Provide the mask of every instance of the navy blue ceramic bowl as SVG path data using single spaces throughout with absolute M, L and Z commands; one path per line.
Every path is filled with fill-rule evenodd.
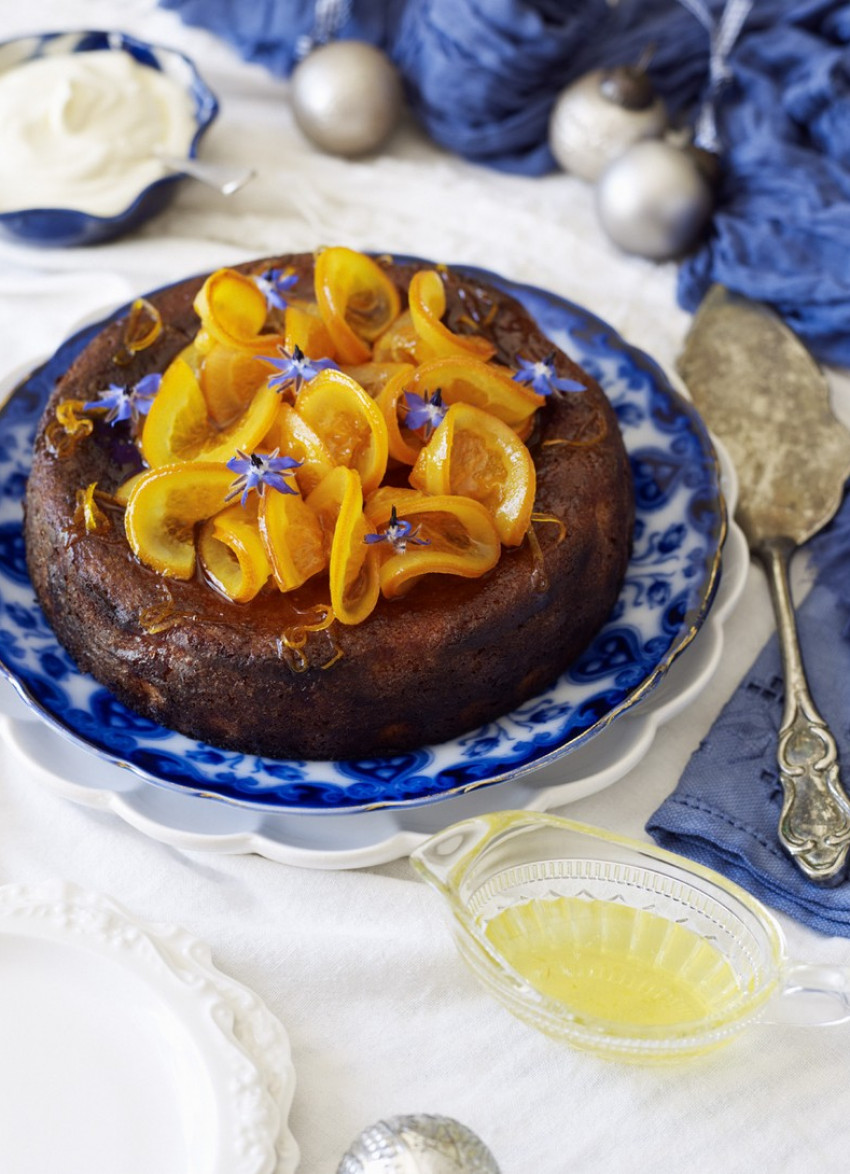
M 218 100 L 199 74 L 192 61 L 179 51 L 145 42 L 123 32 L 86 30 L 28 35 L 0 43 L 0 74 L 32 59 L 50 55 L 98 50 L 124 50 L 141 63 L 164 72 L 188 92 L 193 102 L 196 128 L 188 154 L 190 158 L 196 157 L 199 140 L 218 114 Z M 161 178 L 141 191 L 129 206 L 115 216 L 101 216 L 66 208 L 33 208 L 0 213 L 0 235 L 31 246 L 62 247 L 95 244 L 127 233 L 163 209 L 173 195 L 181 176 L 176 173 Z

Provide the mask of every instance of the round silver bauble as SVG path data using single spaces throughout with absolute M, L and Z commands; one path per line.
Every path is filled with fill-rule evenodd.
M 337 1170 L 337 1174 L 499 1174 L 499 1170 L 491 1153 L 477 1135 L 459 1122 L 447 1117 L 419 1114 L 389 1118 L 378 1122 L 363 1131 L 344 1156 Z
M 714 199 L 712 189 L 693 153 L 663 141 L 644 141 L 635 144 L 605 170 L 596 187 L 596 203 L 600 221 L 608 236 L 624 251 L 656 260 L 667 260 L 681 255 L 692 249 L 704 231 L 712 214 Z
M 662 100 L 653 92 L 646 75 L 636 70 L 623 68 L 615 70 L 594 70 L 580 78 L 561 92 L 551 112 L 549 126 L 549 144 L 556 161 L 565 171 L 592 182 L 599 178 L 604 169 L 636 141 L 663 136 L 668 124 L 666 108 Z
M 315 49 L 297 65 L 291 77 L 291 96 L 293 112 L 301 130 L 309 139 L 326 152 L 351 157 L 373 152 L 383 144 L 397 124 L 403 105 L 403 92 L 399 73 L 384 53 L 373 45 L 361 41 L 341 40 L 327 43 Z

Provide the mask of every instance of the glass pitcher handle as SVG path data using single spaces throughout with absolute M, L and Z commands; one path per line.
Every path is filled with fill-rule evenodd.
M 782 987 L 769 1004 L 761 1022 L 793 1026 L 830 1026 L 850 1022 L 850 968 L 827 965 L 801 964 L 790 965 L 784 972 Z

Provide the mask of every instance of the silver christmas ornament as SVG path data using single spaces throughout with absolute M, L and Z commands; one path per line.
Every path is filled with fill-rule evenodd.
M 592 182 L 599 178 L 604 169 L 634 143 L 641 139 L 662 137 L 668 124 L 666 106 L 654 92 L 646 73 L 638 66 L 594 70 L 567 87 L 556 100 L 549 121 L 549 144 L 555 159 L 564 170 Z
M 328 42 L 315 49 L 296 66 L 291 79 L 291 100 L 296 121 L 303 133 L 320 148 L 330 153 L 345 156 L 357 156 L 377 150 L 395 128 L 403 105 L 402 85 L 398 72 L 384 53 L 372 44 L 350 40 Z
M 686 253 L 694 246 L 705 229 L 712 213 L 714 200 L 711 186 L 695 152 L 684 150 L 668 142 L 649 140 L 634 144 L 605 170 L 596 187 L 596 203 L 600 222 L 611 239 L 624 251 L 656 260 L 670 259 Z
M 491 1153 L 477 1135 L 459 1122 L 447 1117 L 420 1114 L 395 1117 L 380 1121 L 364 1130 L 343 1157 L 336 1174 L 499 1174 L 499 1170 Z

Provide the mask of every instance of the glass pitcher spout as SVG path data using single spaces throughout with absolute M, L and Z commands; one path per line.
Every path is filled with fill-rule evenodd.
M 457 895 L 461 877 L 482 846 L 492 839 L 494 834 L 509 827 L 518 819 L 522 820 L 524 813 L 503 812 L 495 815 L 476 817 L 457 823 L 434 835 L 410 854 L 411 863 L 424 879 L 447 897 Z

